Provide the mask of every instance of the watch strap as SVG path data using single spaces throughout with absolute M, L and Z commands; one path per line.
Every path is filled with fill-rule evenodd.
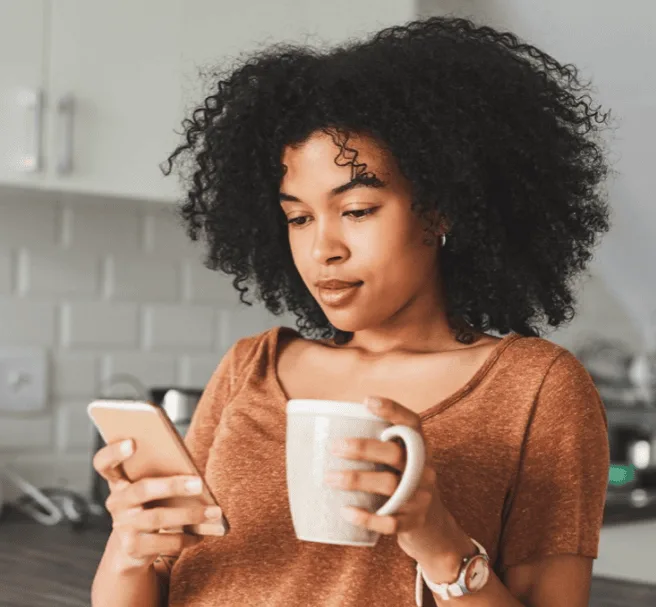
M 422 607 L 423 603 L 423 583 L 425 582 L 429 589 L 436 594 L 443 600 L 448 600 L 454 597 L 458 597 L 469 594 L 464 583 L 464 572 L 468 564 L 474 557 L 483 554 L 487 559 L 488 555 L 484 547 L 474 539 L 469 538 L 477 548 L 476 554 L 469 557 L 463 557 L 456 581 L 451 583 L 440 583 L 438 584 L 427 579 L 419 563 L 417 563 L 417 572 L 415 589 L 416 607 Z

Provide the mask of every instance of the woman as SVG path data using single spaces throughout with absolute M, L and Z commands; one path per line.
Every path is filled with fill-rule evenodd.
M 231 529 L 225 537 L 192 538 L 155 533 L 160 528 L 205 520 L 201 510 L 142 509 L 147 501 L 182 490 L 177 478 L 157 488 L 148 480 L 129 485 L 114 468 L 123 459 L 116 446 L 109 446 L 95 461 L 113 489 L 108 504 L 116 525 L 94 583 L 94 606 L 111 599 L 111 605 L 281 605 L 336 606 L 445 604 L 437 585 L 451 584 L 452 604 L 464 607 L 584 607 L 588 602 L 592 563 L 597 554 L 608 476 L 609 457 L 605 411 L 589 375 L 571 353 L 540 336 L 541 326 L 560 327 L 574 316 L 573 280 L 586 266 L 599 235 L 608 230 L 608 210 L 600 188 L 609 169 L 596 134 L 608 117 L 593 109 L 575 70 L 508 34 L 459 19 L 437 17 L 382 31 L 371 39 L 324 52 L 285 45 L 259 53 L 228 76 L 186 123 L 186 141 L 169 156 L 169 167 L 183 152 L 191 155 L 188 198 L 180 210 L 191 237 L 208 241 L 207 266 L 231 274 L 243 300 L 249 280 L 272 314 L 295 313 L 298 330 L 280 327 L 238 340 L 221 360 L 194 415 L 185 441 L 220 503 Z M 295 538 L 287 500 L 285 470 L 285 406 L 289 397 L 363 401 L 369 396 L 378 396 L 383 408 L 372 409 L 391 422 L 412 425 L 423 434 L 428 454 L 422 485 L 397 515 L 383 517 L 352 510 L 350 520 L 382 534 L 374 549 L 304 542 Z M 386 472 L 336 475 L 334 487 L 392 495 L 405 464 L 400 442 L 355 441 L 342 457 L 387 464 Z

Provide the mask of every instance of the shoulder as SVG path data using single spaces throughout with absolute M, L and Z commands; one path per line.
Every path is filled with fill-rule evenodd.
M 280 326 L 237 339 L 228 349 L 221 358 L 204 389 L 203 396 L 197 408 L 205 410 L 215 409 L 219 412 L 228 400 L 232 398 L 237 394 L 247 378 L 252 375 L 253 370 L 260 371 L 262 364 L 266 365 L 268 359 L 266 355 L 275 344 Z
M 505 349 L 497 372 L 503 378 L 504 388 L 512 399 L 522 398 L 543 410 L 551 407 L 562 409 L 566 406 L 571 409 L 596 409 L 603 408 L 601 399 L 591 376 L 585 367 L 572 352 L 561 346 L 544 338 L 536 337 L 524 337 L 518 335 Z
M 519 358 L 523 359 L 529 364 L 534 363 L 541 364 L 553 362 L 558 357 L 567 353 L 571 354 L 567 349 L 545 338 L 541 337 L 524 336 L 516 334 L 516 338 L 512 343 L 508 349 L 509 353 L 514 355 Z
M 594 383 L 590 374 L 580 360 L 569 350 L 544 338 L 526 337 L 516 340 L 514 347 L 514 355 L 525 368 L 537 367 L 542 377 L 541 391 L 552 389 L 577 387 L 584 390 L 594 389 Z
M 227 383 L 232 391 L 237 379 L 245 368 L 249 366 L 257 356 L 257 352 L 267 345 L 272 339 L 272 334 L 277 329 L 271 329 L 252 335 L 243 337 L 238 339 L 230 345 L 221 358 L 210 379 L 205 392 L 214 392 L 218 390 Z
M 230 347 L 227 353 L 232 358 L 234 362 L 239 363 L 252 359 L 260 351 L 264 351 L 273 346 L 282 335 L 280 335 L 292 330 L 287 327 L 281 326 L 275 326 L 275 327 L 237 339 Z
M 517 368 L 524 372 L 532 369 L 535 376 L 533 402 L 533 424 L 540 422 L 557 425 L 580 425 L 589 424 L 594 421 L 600 428 L 607 427 L 607 419 L 604 405 L 593 379 L 581 361 L 571 352 L 565 348 L 543 338 L 528 337 L 516 340 L 514 346 Z
M 512 367 L 525 377 L 527 373 L 534 374 L 543 381 L 549 378 L 572 378 L 587 383 L 592 381 L 590 376 L 584 366 L 571 351 L 547 339 L 539 337 L 526 337 L 518 335 L 509 345 L 504 353 L 506 365 Z
M 239 374 L 250 367 L 264 365 L 275 359 L 279 344 L 285 344 L 294 336 L 298 336 L 295 330 L 285 326 L 277 326 L 248 336 L 240 338 L 232 344 L 225 356 L 233 373 Z

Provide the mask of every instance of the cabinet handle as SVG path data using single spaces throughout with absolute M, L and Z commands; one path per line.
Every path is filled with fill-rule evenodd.
M 21 104 L 25 107 L 27 115 L 26 119 L 25 144 L 25 148 L 23 154 L 19 155 L 17 166 L 18 170 L 29 173 L 36 173 L 42 170 L 43 166 L 42 147 L 42 139 L 44 96 L 44 92 L 41 88 L 33 91 L 27 91 L 21 95 Z
M 69 93 L 60 97 L 57 106 L 58 121 L 61 129 L 60 134 L 60 144 L 58 152 L 57 167 L 57 172 L 61 175 L 71 173 L 73 166 L 73 136 L 74 114 L 75 107 L 73 94 Z

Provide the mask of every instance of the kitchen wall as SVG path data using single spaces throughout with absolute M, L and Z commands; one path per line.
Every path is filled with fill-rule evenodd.
M 0 347 L 31 346 L 46 348 L 52 362 L 48 405 L 42 413 L 25 415 L 0 413 L 0 463 L 10 463 L 14 469 L 39 486 L 68 486 L 84 492 L 89 489 L 92 430 L 85 413 L 86 404 L 102 391 L 104 382 L 114 373 L 131 373 L 147 386 L 160 385 L 204 386 L 224 352 L 235 340 L 279 324 L 295 326 L 292 315 L 275 318 L 258 303 L 251 308 L 240 304 L 229 278 L 203 268 L 200 248 L 188 240 L 171 206 L 121 199 L 94 199 L 34 191 L 27 193 L 2 188 L 0 200 Z M 582 289 L 582 312 L 572 325 L 549 336 L 567 348 L 594 334 L 629 339 L 636 333 L 623 310 L 599 278 L 591 277 Z
M 575 353 L 580 347 L 592 340 L 600 338 L 616 342 L 632 352 L 638 352 L 644 339 L 640 330 L 621 301 L 617 297 L 599 269 L 600 263 L 594 259 L 587 274 L 580 277 L 579 282 L 575 290 L 577 298 L 577 315 L 569 324 L 557 330 L 552 330 L 544 336 Z
M 76 195 L 0 188 L 0 348 L 31 346 L 46 348 L 52 364 L 47 406 L 43 412 L 27 415 L 0 413 L 0 464 L 9 463 L 37 485 L 66 485 L 86 492 L 90 477 L 91 428 L 85 413 L 86 404 L 100 393 L 107 378 L 118 371 L 132 373 L 147 386 L 173 384 L 202 387 L 229 346 L 239 338 L 279 324 L 294 326 L 295 318 L 270 316 L 259 303 L 250 308 L 241 305 L 229 279 L 202 267 L 202 252 L 188 241 L 170 206 L 125 199 L 89 199 Z M 654 282 L 644 279 L 645 271 L 653 271 L 646 241 L 629 237 L 636 224 L 650 230 L 648 199 L 637 196 L 648 172 L 638 161 L 621 167 L 634 180 L 624 182 L 623 196 L 615 190 L 611 199 L 621 221 L 617 232 L 591 269 L 592 275 L 580 283 L 580 313 L 569 326 L 546 336 L 572 350 L 591 337 L 600 336 L 621 340 L 630 348 L 641 349 L 645 336 L 643 319 L 632 305 Z M 592 18 L 588 27 L 582 9 L 571 27 L 571 3 L 562 1 L 539 5 L 533 18 L 526 4 L 491 0 L 434 1 L 418 0 L 416 6 L 419 15 L 456 11 L 508 27 L 563 56 L 596 68 L 605 95 L 611 97 L 627 91 L 631 73 L 607 53 L 595 64 L 595 49 L 607 41 Z M 643 141 L 641 131 L 632 128 L 625 138 L 631 160 Z M 318 12 L 315 21 L 325 34 L 326 20 Z M 341 31 L 339 20 L 331 20 L 329 33 Z M 571 30 L 586 36 L 583 42 L 572 41 Z M 646 105 L 634 108 L 640 116 Z
M 200 248 L 189 241 L 170 206 L 120 199 L 89 199 L 34 191 L 27 193 L 2 188 L 0 192 L 0 348 L 30 346 L 46 348 L 52 361 L 48 405 L 42 413 L 25 415 L 0 413 L 0 464 L 7 463 L 32 482 L 42 486 L 68 486 L 86 492 L 90 476 L 91 428 L 85 413 L 86 404 L 102 391 L 105 380 L 114 373 L 131 373 L 147 386 L 174 384 L 202 388 L 228 347 L 242 336 L 256 333 L 280 323 L 295 327 L 293 318 L 271 316 L 259 302 L 251 308 L 241 305 L 228 277 L 203 268 Z

